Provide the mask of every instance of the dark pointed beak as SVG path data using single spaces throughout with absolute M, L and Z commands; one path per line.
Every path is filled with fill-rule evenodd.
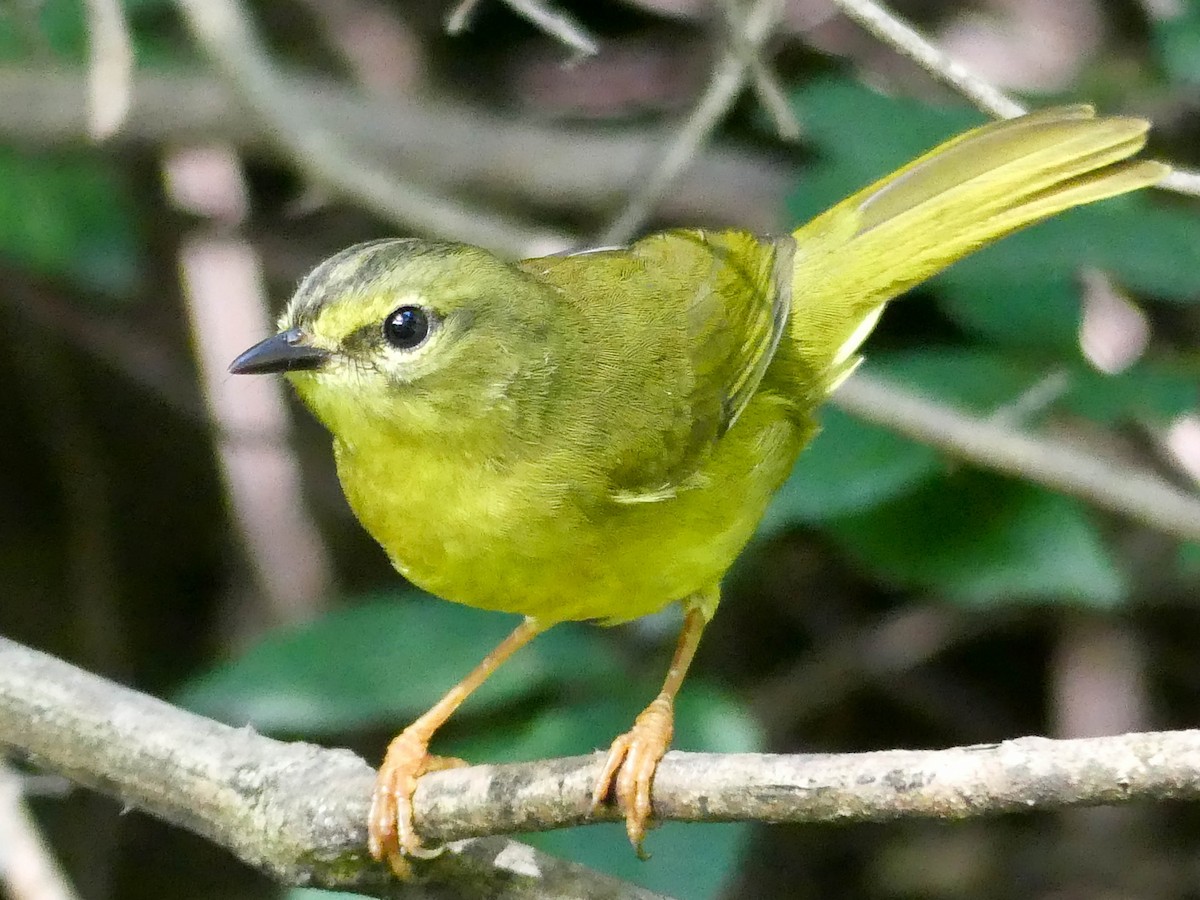
M 238 356 L 229 366 L 231 374 L 262 374 L 317 369 L 331 357 L 329 351 L 305 343 L 305 336 L 299 328 L 293 328 L 261 341 Z

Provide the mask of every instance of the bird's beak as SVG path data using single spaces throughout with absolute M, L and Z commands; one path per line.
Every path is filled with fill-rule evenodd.
M 292 328 L 261 341 L 238 356 L 229 366 L 231 374 L 263 374 L 318 369 L 331 357 L 330 351 L 305 343 L 305 336 L 299 328 Z

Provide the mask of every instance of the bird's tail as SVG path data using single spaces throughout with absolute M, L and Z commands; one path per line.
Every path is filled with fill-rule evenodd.
M 1128 159 L 1144 146 L 1149 123 L 1138 118 L 1097 117 L 1089 105 L 1054 108 L 980 127 L 947 141 L 906 166 L 843 201 L 795 231 L 796 247 L 790 332 L 811 371 L 824 373 L 830 390 L 855 367 L 857 349 L 874 326 L 886 302 L 972 252 L 1024 226 L 1077 206 L 1155 184 L 1170 171 L 1164 163 Z

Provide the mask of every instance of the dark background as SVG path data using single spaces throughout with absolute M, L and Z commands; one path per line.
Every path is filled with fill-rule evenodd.
M 125 0 L 138 62 L 133 113 L 111 138 L 89 141 L 82 112 L 89 30 L 79 2 L 9 0 L 0 14 L 0 632 L 122 682 L 239 724 L 353 749 L 375 761 L 391 735 L 470 668 L 512 621 L 430 600 L 405 587 L 343 505 L 322 431 L 268 380 L 230 379 L 220 367 L 268 330 L 263 293 L 274 316 L 306 269 L 352 241 L 422 229 L 377 217 L 312 181 L 309 162 L 277 149 L 267 128 L 223 87 L 169 1 Z M 1200 546 L 892 435 L 830 408 L 825 428 L 735 570 L 681 701 L 676 747 L 707 750 L 846 751 L 991 742 L 1027 734 L 1069 737 L 1196 725 L 1200 700 Z M 273 59 L 291 75 L 298 113 L 318 115 L 355 155 L 444 205 L 456 202 L 587 244 L 611 222 L 693 108 L 729 36 L 723 18 L 704 0 L 609 0 L 561 4 L 599 41 L 599 54 L 572 62 L 572 53 L 496 0 L 483 0 L 464 34 L 445 33 L 446 3 L 415 0 L 260 0 L 250 7 Z M 1072 213 L 979 255 L 892 308 L 871 343 L 868 369 L 936 399 L 1111 459 L 1113 479 L 1138 466 L 1190 490 L 1199 475 L 1200 222 L 1193 200 L 1158 192 Z M 650 862 L 637 862 L 616 826 L 535 838 L 540 845 L 681 897 L 1048 898 L 1200 897 L 1200 817 L 1193 806 L 1159 805 L 964 822 L 841 826 L 667 826 L 649 836 Z M 768 52 L 802 134 L 785 142 L 752 91 L 744 92 L 648 223 L 785 228 L 983 116 L 818 0 L 792 0 Z M 1200 7 L 1147 0 L 909 0 L 898 8 L 981 74 L 1038 106 L 1082 100 L 1155 119 L 1152 152 L 1186 165 L 1200 164 Z M 567 624 L 537 642 L 445 728 L 436 749 L 490 761 L 575 753 L 606 745 L 654 695 L 669 658 L 677 617 L 667 614 L 616 630 Z M 260 898 L 283 892 L 215 847 L 100 797 L 35 778 L 33 807 L 84 898 Z

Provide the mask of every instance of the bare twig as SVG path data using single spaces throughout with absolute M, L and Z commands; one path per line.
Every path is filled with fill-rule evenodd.
M 77 895 L 51 853 L 22 798 L 21 779 L 0 759 L 0 894 L 14 900 L 75 900 Z
M 89 132 L 94 140 L 103 140 L 117 131 L 125 119 L 130 103 L 134 56 L 132 42 L 122 7 L 118 0 L 86 0 L 85 8 L 88 22 L 90 55 L 88 76 L 89 92 Z
M 778 133 L 787 140 L 797 140 L 800 135 L 800 127 L 790 103 L 771 68 L 763 58 L 761 51 L 750 43 L 747 37 L 740 3 L 736 0 L 719 0 L 733 47 L 743 58 L 750 70 L 757 99 L 772 120 Z
M 581 56 L 595 55 L 598 51 L 598 43 L 586 30 L 566 14 L 556 10 L 540 0 L 503 0 L 512 10 Z M 479 0 L 461 0 L 451 11 L 445 21 L 446 31 L 452 35 L 457 35 L 466 29 L 479 4 Z
M 939 447 L 982 467 L 1007 473 L 1084 500 L 1185 540 L 1200 540 L 1200 496 L 1176 487 L 1152 472 L 1139 468 L 1114 466 L 1111 460 L 1098 457 L 1081 448 L 1042 436 L 1032 436 L 1004 424 L 962 412 L 922 397 L 862 372 L 848 380 L 834 396 L 833 402 L 850 413 L 927 444 Z
M 626 243 L 643 226 L 679 174 L 696 155 L 744 87 L 749 73 L 746 55 L 731 47 L 716 65 L 707 88 L 644 183 L 636 190 L 623 210 L 604 231 L 596 242 L 601 245 Z M 743 28 L 746 44 L 756 52 L 765 42 L 781 15 L 783 6 L 782 0 L 756 0 L 746 17 Z
M 1063 397 L 1072 387 L 1070 374 L 1062 368 L 1053 368 L 1019 394 L 991 411 L 987 418 L 992 424 L 1008 426 L 1017 426 L 1041 413 Z
M 997 118 L 1009 118 L 1021 115 L 1026 111 L 1022 106 L 948 55 L 882 4 L 871 0 L 832 0 L 845 15 L 900 53 L 914 62 L 931 75 L 968 99 L 982 110 Z
M 1173 167 L 1172 171 L 1161 181 L 1155 187 L 1168 190 L 1188 196 L 1200 197 L 1200 173 L 1192 170 Z
M 283 148 L 287 149 L 295 165 L 313 179 L 347 195 L 367 209 L 386 218 L 518 256 L 538 255 L 563 249 L 572 243 L 567 236 L 520 223 L 445 197 L 434 196 L 417 187 L 397 180 L 390 172 L 355 153 L 332 128 L 322 123 L 312 108 L 287 89 L 287 79 L 275 67 L 260 44 L 246 12 L 238 0 L 176 0 L 193 35 Z
M 553 9 L 539 0 L 503 0 L 510 8 L 580 55 L 595 55 L 598 51 L 598 46 L 594 38 L 568 15 Z
M 446 17 L 445 26 L 447 33 L 454 35 L 459 34 L 468 27 L 470 20 L 479 5 L 480 0 L 460 0 Z
M 387 875 L 364 854 L 366 812 L 374 774 L 349 752 L 279 741 L 212 722 L 83 672 L 63 662 L 0 637 L 0 747 L 26 753 L 43 765 L 209 838 L 285 882 L 319 884 L 380 894 Z M 703 754 L 672 752 L 664 758 L 655 778 L 655 810 L 659 818 L 698 821 L 762 820 L 771 822 L 878 821 L 910 817 L 957 819 L 1020 811 L 1170 799 L 1200 799 L 1200 730 L 1063 741 L 1034 738 L 938 751 L 893 751 L 838 755 Z M 430 774 L 422 779 L 416 797 L 418 825 L 428 840 L 451 841 L 450 852 L 419 866 L 422 875 L 435 884 L 454 883 L 463 896 L 518 897 L 547 895 L 552 888 L 575 897 L 647 896 L 510 842 L 464 840 L 478 835 L 539 830 L 588 823 L 591 789 L 603 755 L 596 755 L 499 766 L 479 766 Z M 597 819 L 613 820 L 616 811 L 604 809 Z

